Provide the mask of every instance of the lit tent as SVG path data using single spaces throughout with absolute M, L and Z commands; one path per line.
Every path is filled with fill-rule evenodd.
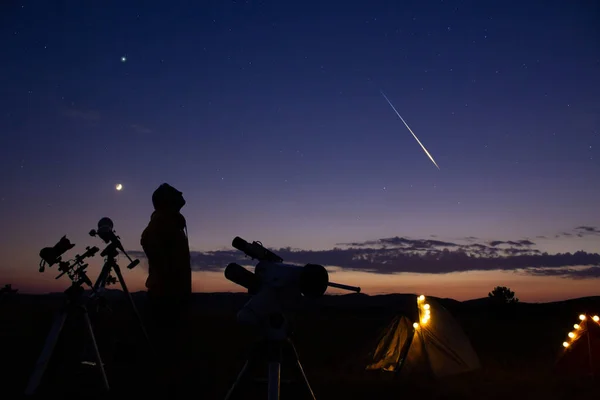
M 421 296 L 410 295 L 407 299 L 409 307 L 392 321 L 384 331 L 369 357 L 367 370 L 379 370 L 392 372 L 404 376 L 415 373 L 424 376 L 438 378 L 470 371 L 480 368 L 480 363 L 478 357 L 465 334 L 457 322 L 447 310 L 432 299 Z
M 596 375 L 600 374 L 600 317 L 597 315 L 581 314 L 577 323 L 573 325 L 573 330 L 569 332 L 567 340 L 563 344 L 563 349 L 556 363 L 555 367 L 556 371 L 562 374 L 591 375 Z

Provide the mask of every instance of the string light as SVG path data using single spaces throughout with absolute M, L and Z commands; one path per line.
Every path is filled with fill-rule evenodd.
M 431 306 L 427 303 L 423 304 L 425 300 L 425 296 L 424 295 L 420 295 L 417 299 L 417 304 L 420 309 L 420 313 L 422 317 L 420 322 L 422 326 L 428 323 L 431 317 L 431 309 L 430 311 Z
M 583 329 L 581 325 L 576 323 L 573 326 L 576 331 L 574 332 L 569 332 L 568 335 L 572 342 L 576 341 L 579 338 L 577 334 L 577 330 Z M 579 315 L 579 320 L 584 321 L 586 321 L 587 317 L 584 313 Z M 598 315 L 594 315 L 592 318 L 595 322 L 599 322 L 600 321 L 600 317 Z M 565 341 L 565 343 L 564 341 L 562 346 L 566 348 L 570 346 L 569 342 Z
M 413 328 L 416 329 L 417 329 L 419 325 L 416 321 L 414 324 L 413 322 Z

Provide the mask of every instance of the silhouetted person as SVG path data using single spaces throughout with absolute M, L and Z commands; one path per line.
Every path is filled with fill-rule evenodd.
M 148 225 L 141 235 L 141 244 L 148 260 L 149 274 L 146 283 L 151 323 L 152 340 L 161 364 L 168 373 L 168 383 L 174 384 L 173 377 L 177 375 L 177 365 L 185 364 L 183 359 L 187 354 L 185 347 L 188 341 L 185 337 L 188 308 L 192 289 L 189 245 L 187 235 L 186 220 L 180 211 L 186 203 L 181 192 L 165 183 L 157 188 L 152 196 L 154 210 Z

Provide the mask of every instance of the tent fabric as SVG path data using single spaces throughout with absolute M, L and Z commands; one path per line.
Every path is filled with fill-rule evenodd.
M 578 328 L 572 330 L 574 337 L 566 340 L 568 347 L 564 348 L 559 357 L 555 365 L 555 371 L 567 375 L 578 375 L 582 376 L 591 375 L 595 376 L 600 375 L 600 321 L 594 321 L 593 315 L 585 315 L 585 319 L 578 322 Z
M 413 374 L 423 374 L 433 376 L 437 378 L 466 372 L 480 368 L 480 363 L 478 357 L 460 326 L 448 311 L 432 299 L 426 298 L 421 301 L 414 295 L 414 308 L 418 311 L 412 314 L 419 317 L 418 321 L 412 320 L 403 315 L 395 318 L 384 331 L 375 349 L 372 353 L 367 370 L 399 371 L 402 375 Z M 417 327 L 412 327 L 415 322 L 419 323 Z

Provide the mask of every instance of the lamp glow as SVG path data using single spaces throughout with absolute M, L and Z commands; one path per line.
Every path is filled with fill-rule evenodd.
M 574 338 L 575 336 L 576 335 L 572 332 L 569 332 L 568 336 L 571 338 Z
M 586 316 L 582 314 L 580 316 L 579 314 L 579 319 L 582 320 L 582 321 L 586 319 Z
M 596 323 L 597 322 L 600 320 L 600 317 L 596 315 L 594 317 L 593 315 L 593 319 Z
M 575 329 L 580 329 L 580 325 L 576 324 L 574 326 Z
M 415 322 L 414 324 L 413 322 L 413 328 L 416 329 L 418 328 L 419 324 Z
M 569 343 L 567 342 L 563 342 L 563 346 L 566 348 L 569 347 Z

